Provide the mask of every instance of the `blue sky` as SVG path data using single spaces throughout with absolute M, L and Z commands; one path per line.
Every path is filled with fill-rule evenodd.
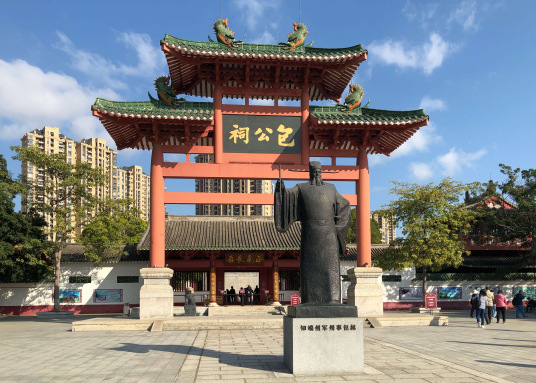
M 501 180 L 498 163 L 524 168 L 535 168 L 533 113 L 536 109 L 534 62 L 536 58 L 536 1 L 303 1 L 293 0 L 223 0 L 221 10 L 238 39 L 254 43 L 277 43 L 285 40 L 294 22 L 301 20 L 309 29 L 308 43 L 313 40 L 316 47 L 334 48 L 361 44 L 369 50 L 368 59 L 358 68 L 353 81 L 363 86 L 373 108 L 396 110 L 425 109 L 431 123 L 390 156 L 369 156 L 371 180 L 371 209 L 377 209 L 390 200 L 389 191 L 393 180 L 420 184 L 439 181 L 448 176 L 463 182 Z M 190 40 L 207 41 L 207 35 L 213 37 L 212 24 L 220 17 L 220 1 L 102 1 L 84 2 L 0 1 L 0 98 L 0 152 L 7 158 L 10 171 L 15 175 L 20 174 L 20 165 L 11 159 L 10 145 L 18 145 L 25 132 L 48 125 L 60 127 L 62 133 L 76 140 L 96 136 L 106 138 L 110 147 L 116 147 L 96 117 L 91 116 L 90 107 L 97 97 L 125 101 L 147 100 L 155 77 L 167 74 L 167 66 L 158 42 L 167 34 Z M 149 173 L 150 153 L 127 150 L 119 152 L 119 165 L 139 164 Z M 194 214 L 193 207 L 168 207 L 173 213 Z M 193 181 L 173 185 L 174 190 L 193 191 Z M 338 187 L 343 194 L 354 192 L 354 185 L 342 184 Z

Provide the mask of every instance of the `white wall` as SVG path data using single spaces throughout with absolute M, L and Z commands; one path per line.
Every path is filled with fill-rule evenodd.
M 95 289 L 123 289 L 123 298 L 121 303 L 139 304 L 139 295 L 140 289 L 143 284 L 143 280 L 140 275 L 140 269 L 146 267 L 146 263 L 132 262 L 134 263 L 126 263 L 108 264 L 97 266 L 87 263 L 64 263 L 62 266 L 62 273 L 60 285 L 60 289 L 82 289 L 82 303 L 73 303 L 76 305 L 86 305 L 103 304 L 93 302 L 93 294 Z M 38 284 L 0 284 L 0 306 L 26 306 L 53 305 L 53 283 L 40 283 Z M 117 283 L 117 276 L 140 276 L 139 283 Z M 91 276 L 91 283 L 69 283 L 69 276 Z
M 451 301 L 465 302 L 470 300 L 473 290 L 488 287 L 496 291 L 501 289 L 509 302 L 513 297 L 513 292 L 525 287 L 534 287 L 536 284 L 529 281 L 450 281 L 446 282 L 438 281 L 428 281 L 427 288 L 427 292 L 437 292 L 438 287 L 462 287 L 462 298 L 458 300 L 448 300 Z M 399 302 L 399 287 L 422 287 L 421 280 L 413 282 L 416 274 L 414 268 L 409 268 L 400 271 L 392 270 L 384 271 L 383 275 L 401 275 L 401 282 L 382 282 L 384 297 L 384 302 Z M 342 275 L 347 275 L 347 270 L 355 267 L 355 263 L 351 262 L 341 262 L 340 270 Z M 342 295 L 343 299 L 347 299 L 347 289 L 351 282 L 342 282 Z M 408 299 L 400 302 L 411 302 Z

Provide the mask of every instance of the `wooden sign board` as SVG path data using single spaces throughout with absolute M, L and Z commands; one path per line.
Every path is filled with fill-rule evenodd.
M 264 266 L 264 254 L 226 254 L 224 260 L 225 266 Z

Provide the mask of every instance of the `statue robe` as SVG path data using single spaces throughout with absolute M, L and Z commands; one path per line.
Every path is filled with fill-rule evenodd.
M 345 238 L 350 221 L 350 206 L 348 201 L 338 193 L 334 185 L 326 183 L 317 186 L 310 183 L 302 183 L 286 190 L 282 181 L 274 196 L 274 216 L 276 228 L 280 233 L 287 230 L 293 222 L 302 221 L 300 262 L 301 294 L 303 304 L 340 304 L 340 262 L 339 258 L 345 250 Z

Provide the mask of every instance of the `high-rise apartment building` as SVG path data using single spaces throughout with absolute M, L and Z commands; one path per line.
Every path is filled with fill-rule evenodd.
M 142 219 L 149 220 L 149 209 L 150 177 L 142 171 L 141 167 L 136 165 L 118 168 L 117 163 L 117 152 L 107 147 L 105 139 L 95 138 L 85 139 L 77 142 L 60 133 L 58 127 L 50 127 L 46 126 L 42 129 L 37 129 L 27 133 L 21 139 L 22 147 L 37 147 L 47 154 L 67 152 L 67 162 L 71 164 L 81 162 L 89 162 L 93 168 L 101 168 L 108 181 L 91 192 L 100 199 L 122 199 L 129 198 L 134 201 L 134 206 L 140 210 Z M 29 163 L 22 163 L 22 175 L 31 181 L 43 182 L 45 175 L 43 169 L 38 169 Z M 21 206 L 23 213 L 31 207 L 34 198 L 47 198 L 29 195 L 23 197 Z M 44 217 L 48 225 L 52 225 L 51 217 Z M 83 223 L 75 235 L 80 235 Z
M 219 193 L 273 193 L 273 183 L 269 180 L 256 180 L 234 179 L 195 179 L 195 186 L 196 192 Z M 257 215 L 264 216 L 273 216 L 273 205 L 233 205 L 211 204 L 196 204 L 196 215 L 213 215 L 246 216 Z M 199 163 L 213 162 L 213 155 L 202 154 L 195 157 L 195 161 Z
M 392 241 L 396 239 L 396 224 L 393 219 L 390 219 L 386 217 L 383 217 L 375 213 L 374 212 L 371 216 L 377 221 L 379 225 L 382 238 L 382 244 L 388 244 Z

